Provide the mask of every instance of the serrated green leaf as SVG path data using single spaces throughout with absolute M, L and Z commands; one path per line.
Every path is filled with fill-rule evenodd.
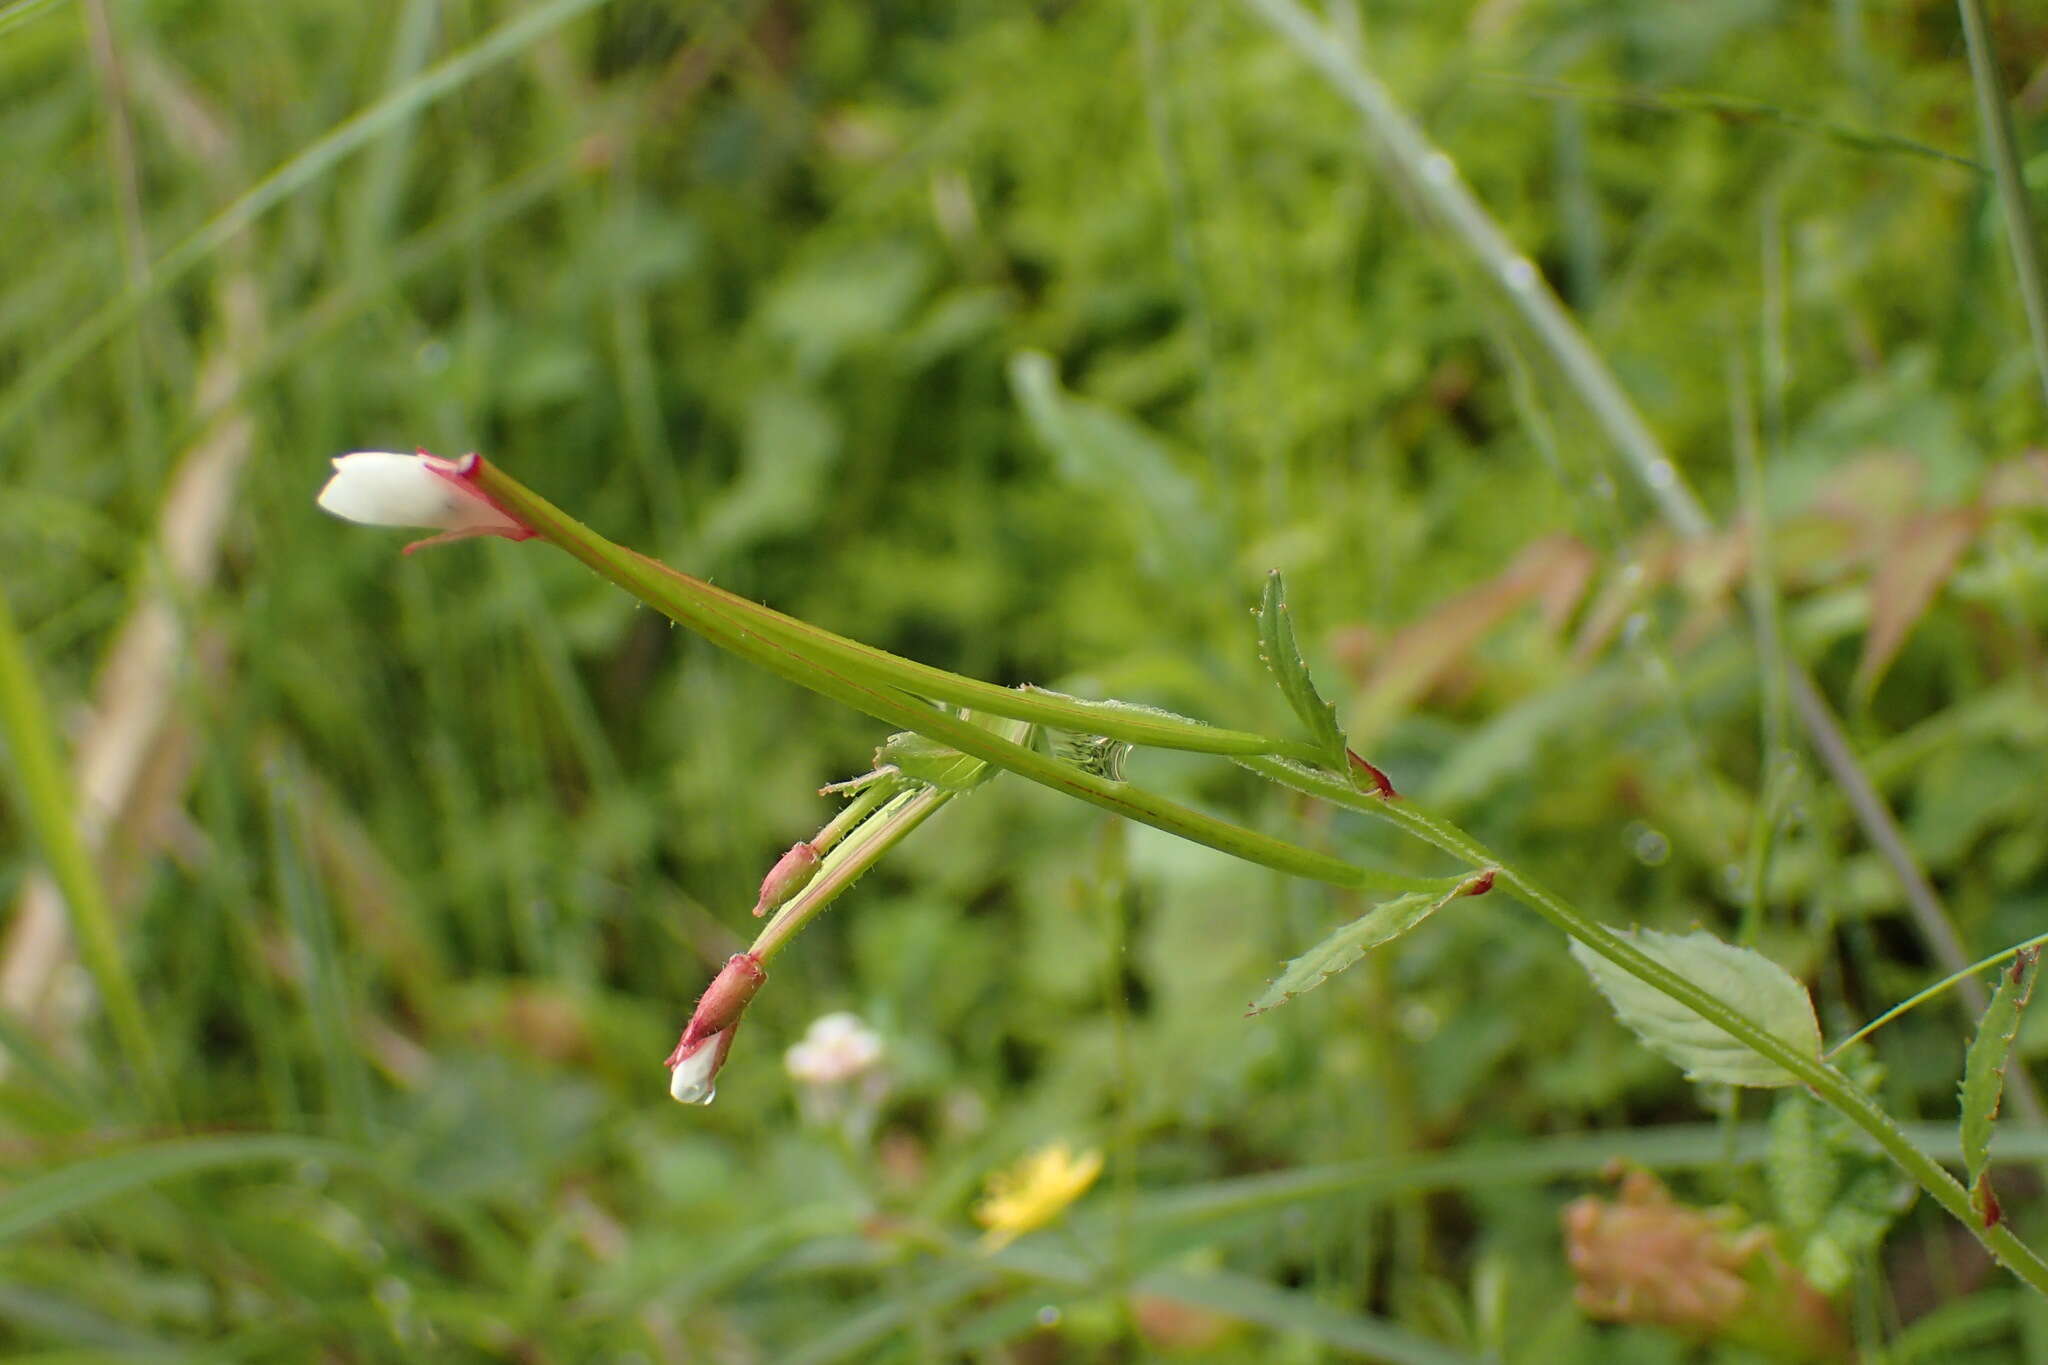
M 1571 951 L 1616 1011 L 1617 1016 L 1648 1048 L 1685 1069 L 1688 1079 L 1762 1088 L 1797 1084 L 1797 1077 L 1688 1008 L 1632 976 L 1577 942 Z M 1682 936 L 1641 929 L 1623 934 L 1640 950 L 1728 1004 L 1789 1047 L 1818 1058 L 1822 1037 L 1808 992 L 1796 979 L 1761 954 L 1720 941 L 1704 931 Z
M 1327 765 L 1340 772 L 1347 772 L 1346 737 L 1337 722 L 1334 705 L 1324 700 L 1316 688 L 1298 648 L 1285 599 L 1284 581 L 1278 570 L 1269 573 L 1258 612 L 1260 653 L 1288 702 L 1309 733 L 1314 743 L 1325 753 Z
M 1317 986 L 1330 977 L 1352 965 L 1368 951 L 1405 934 L 1449 902 L 1461 896 L 1479 894 L 1492 886 L 1492 870 L 1459 879 L 1438 892 L 1412 892 L 1381 903 L 1363 916 L 1344 925 L 1303 954 L 1289 961 L 1281 975 L 1250 1005 L 1246 1015 L 1255 1015 L 1276 1007 Z
M 1994 1120 L 2001 1104 L 2005 1068 L 2022 1012 L 2030 996 L 2039 968 L 2039 951 L 2023 950 L 2008 969 L 2001 973 L 1999 983 L 1981 1019 L 1967 1053 L 1965 1074 L 1960 1088 L 1961 1107 L 1960 1130 L 1963 1159 L 1974 1193 L 1989 1164 L 1989 1149 Z

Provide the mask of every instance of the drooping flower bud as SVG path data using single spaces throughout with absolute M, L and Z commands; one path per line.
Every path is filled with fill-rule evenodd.
M 532 538 L 538 534 L 484 493 L 473 480 L 482 458 L 472 452 L 457 460 L 442 459 L 422 450 L 413 455 L 374 451 L 354 452 L 332 460 L 334 472 L 317 497 L 318 504 L 333 515 L 362 524 L 429 528 L 443 533 L 407 546 L 406 554 L 426 545 L 490 534 L 517 541 Z
M 780 907 L 800 891 L 812 880 L 820 861 L 820 853 L 811 842 L 799 842 L 790 848 L 773 866 L 762 882 L 753 915 L 759 917 Z
M 665 1063 L 672 1071 L 670 1095 L 681 1103 L 709 1104 L 715 1096 L 715 1081 L 729 1051 L 733 1037 L 745 1009 L 767 977 L 753 954 L 734 954 L 704 992 L 677 1045 Z

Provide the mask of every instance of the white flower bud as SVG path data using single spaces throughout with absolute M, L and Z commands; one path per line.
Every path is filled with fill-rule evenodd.
M 318 495 L 318 505 L 332 514 L 360 524 L 427 528 L 442 531 L 451 539 L 477 535 L 501 535 L 513 539 L 526 539 L 533 533 L 470 484 L 464 463 L 442 459 L 422 452 L 416 455 L 364 450 L 333 459 L 334 473 Z

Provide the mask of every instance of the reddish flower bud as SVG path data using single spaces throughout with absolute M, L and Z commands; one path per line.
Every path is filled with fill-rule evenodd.
M 703 994 L 676 1047 L 664 1063 L 671 1069 L 671 1096 L 682 1103 L 709 1104 L 715 1096 L 715 1077 L 722 1067 L 744 1010 L 767 978 L 757 958 L 750 954 L 734 954 Z
M 762 882 L 753 915 L 759 917 L 778 908 L 792 898 L 812 880 L 820 861 L 820 854 L 811 842 L 799 842 L 793 846 L 776 862 Z
M 734 954 L 703 993 L 685 1030 L 679 1047 L 728 1028 L 737 1023 L 745 1009 L 767 978 L 757 958 L 750 954 Z

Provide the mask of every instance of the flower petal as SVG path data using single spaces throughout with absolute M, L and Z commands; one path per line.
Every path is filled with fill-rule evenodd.
M 456 464 L 430 456 L 369 451 L 349 453 L 332 461 L 335 471 L 316 499 L 323 509 L 344 519 L 367 525 L 419 527 L 466 534 L 524 532 L 524 528 L 478 493 L 472 492 L 455 476 Z

